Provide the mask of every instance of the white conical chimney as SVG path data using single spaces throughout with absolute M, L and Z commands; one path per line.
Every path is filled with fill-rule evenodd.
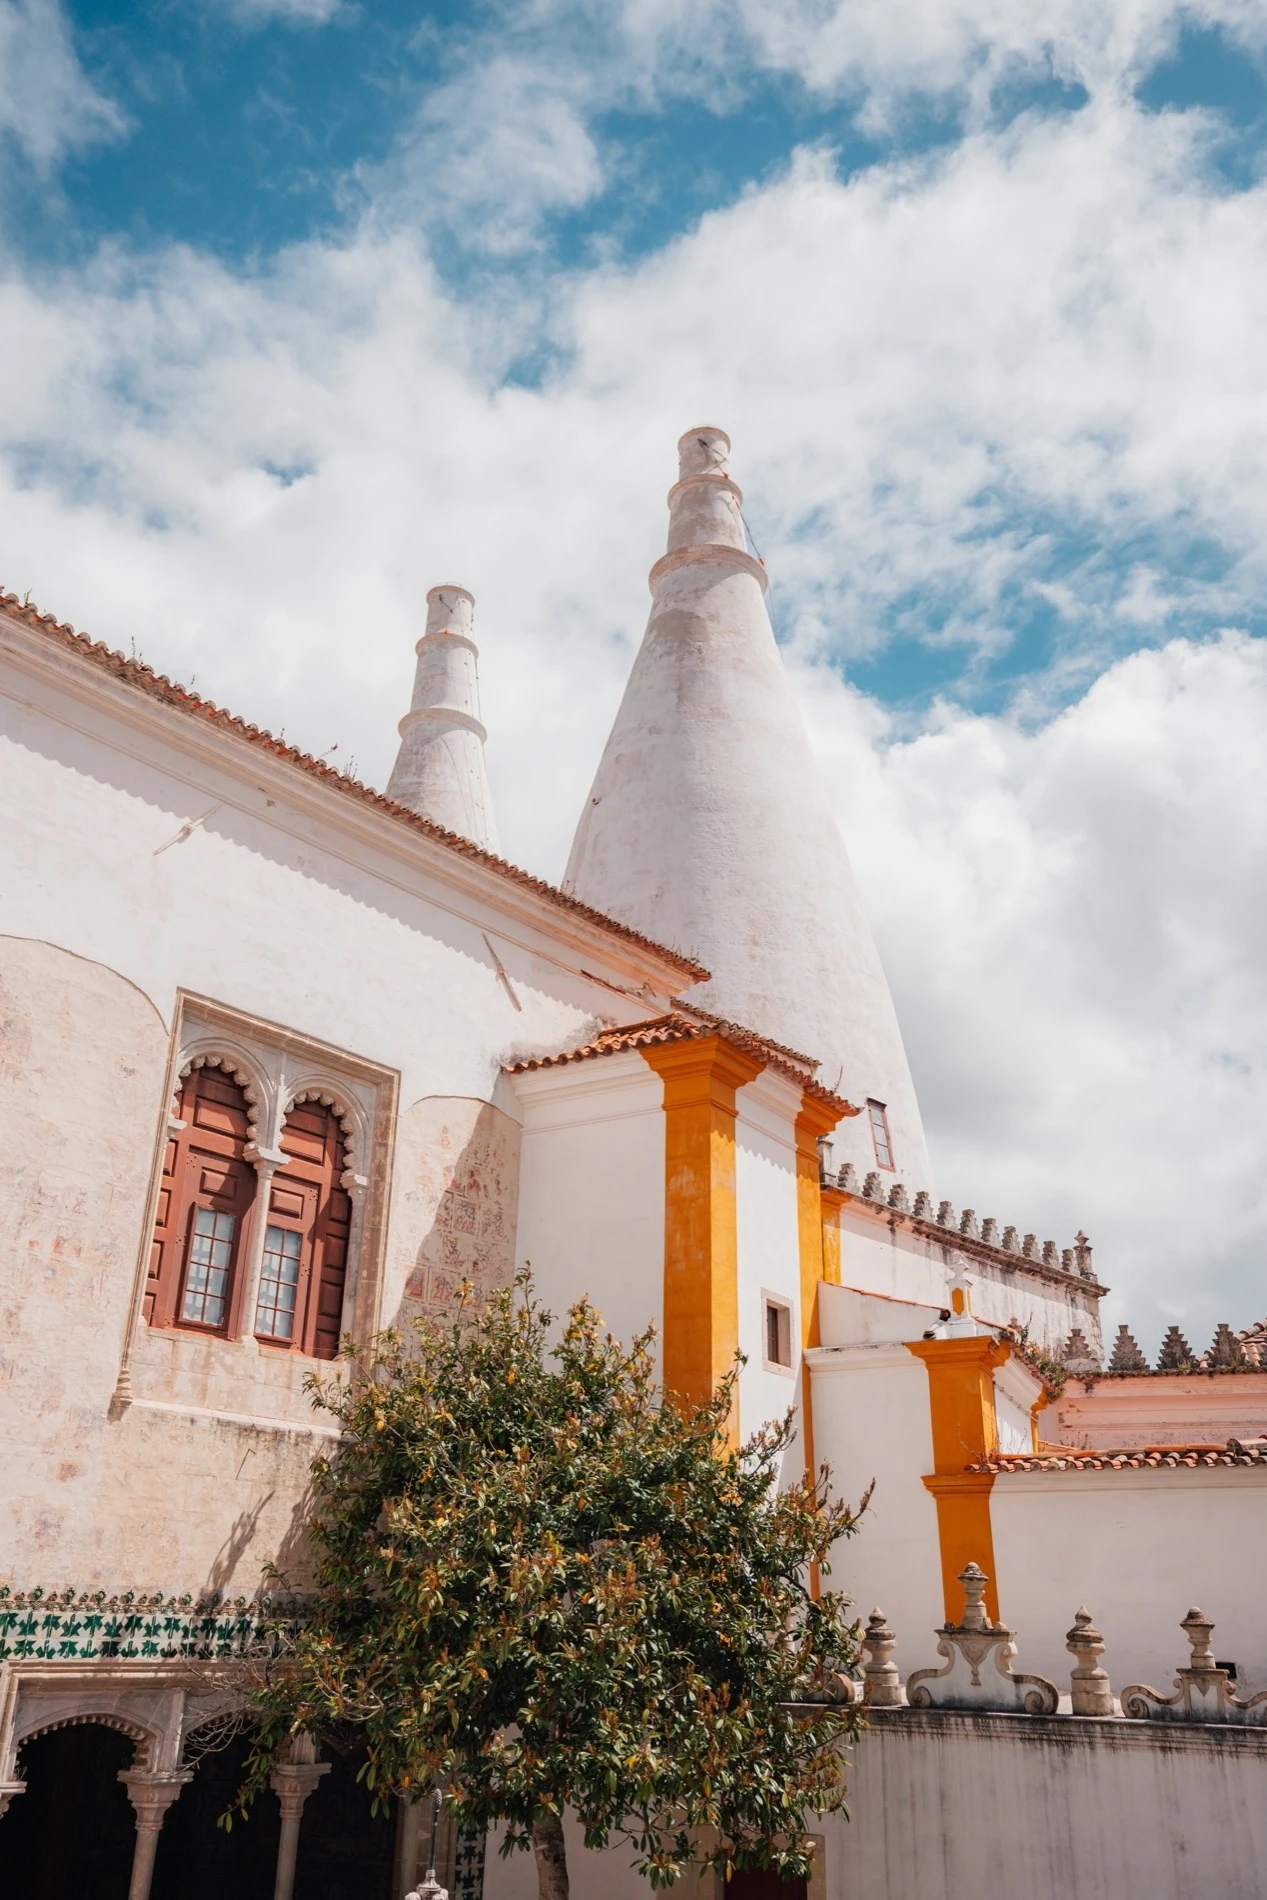
M 818 1059 L 819 1079 L 859 1104 L 873 1101 L 885 1111 L 844 1122 L 835 1137 L 835 1159 L 918 1189 L 932 1186 L 921 1118 L 886 980 L 765 609 L 766 572 L 746 547 L 739 491 L 726 470 L 729 440 L 721 430 L 701 427 L 680 440 L 681 478 L 670 493 L 669 551 L 652 569 L 650 620 L 574 840 L 565 883 L 578 897 L 647 934 L 697 956 L 713 974 L 688 999 Z
M 411 709 L 400 722 L 401 744 L 386 796 L 495 853 L 498 843 L 484 759 L 485 729 L 479 717 L 477 648 L 471 635 L 474 607 L 473 595 L 458 586 L 441 586 L 428 592 L 426 631 L 417 644 L 417 665 Z

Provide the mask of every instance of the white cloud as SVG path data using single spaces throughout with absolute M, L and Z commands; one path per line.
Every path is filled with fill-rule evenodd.
M 1196 1346 L 1207 1344 L 1217 1318 L 1244 1324 L 1267 1308 L 1258 1265 L 1267 1218 L 1262 1106 L 1267 1093 L 1267 783 L 1255 764 L 1267 715 L 1267 644 L 1229 634 L 1208 644 L 1180 641 L 1118 661 L 1081 700 L 1040 730 L 949 710 L 917 739 L 897 740 L 880 714 L 829 675 L 806 673 L 801 681 L 906 1029 L 943 1193 L 1067 1245 L 1080 1222 L 1093 1235 L 1117 1316 L 1130 1317 L 1148 1351 L 1173 1319 L 1187 1325 Z
M 7 136 L 36 170 L 46 175 L 69 153 L 122 134 L 126 122 L 118 108 L 95 87 L 78 62 L 64 13 L 56 0 L 0 0 L 0 144 Z
M 1238 639 L 1116 658 L 1190 599 L 1232 614 L 1263 591 L 1259 524 L 1267 511 L 1264 196 L 1213 190 L 1190 121 L 1144 117 L 1112 98 L 1071 119 L 976 133 L 946 157 L 880 170 L 843 187 L 816 154 L 647 262 L 556 282 L 551 323 L 561 366 L 538 390 L 503 385 L 508 313 L 448 294 L 417 246 L 375 222 L 340 246 L 304 245 L 251 276 L 179 250 L 143 260 L 106 252 L 85 270 L 34 280 L 12 267 L 0 291 L 0 575 L 9 586 L 169 670 L 320 751 L 337 739 L 377 783 L 386 778 L 427 585 L 457 579 L 477 592 L 490 752 L 503 836 L 514 855 L 556 875 L 646 612 L 645 570 L 659 551 L 675 435 L 703 419 L 726 424 L 849 828 L 926 1091 L 943 1192 L 1062 1239 L 1082 1220 L 1135 1312 L 1246 1320 L 1256 1311 L 1267 980 L 1262 977 L 1264 647 Z M 1057 603 L 1067 630 L 1052 675 L 1095 686 L 1054 720 L 1036 694 L 1022 721 L 947 713 L 912 737 L 821 670 L 823 652 L 867 647 L 879 614 L 908 595 L 946 601 L 984 646 L 1003 638 L 1004 588 L 1031 582 Z M 1223 541 L 1230 571 L 1204 590 L 1167 562 L 1178 535 Z M 1049 537 L 1076 528 L 1100 547 L 1084 572 L 1050 572 Z M 556 175 L 585 180 L 581 147 Z

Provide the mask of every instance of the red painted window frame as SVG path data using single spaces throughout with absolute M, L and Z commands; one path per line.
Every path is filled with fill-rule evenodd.
M 247 1102 L 241 1086 L 225 1071 L 211 1064 L 193 1069 L 182 1083 L 177 1117 L 184 1126 L 171 1132 L 165 1149 L 143 1310 L 150 1325 L 225 1339 L 238 1336 L 243 1260 L 248 1257 L 258 1180 L 244 1153 L 250 1132 Z M 198 1206 L 235 1214 L 235 1219 L 223 1320 L 213 1325 L 181 1318 L 195 1212 Z M 219 1174 L 226 1185 L 218 1192 L 207 1187 L 208 1177 Z
M 327 1360 L 337 1356 L 341 1334 L 342 1307 L 349 1255 L 352 1202 L 340 1181 L 345 1165 L 345 1136 L 336 1112 L 326 1104 L 311 1101 L 294 1104 L 287 1115 L 279 1144 L 288 1161 L 271 1177 L 265 1223 L 302 1233 L 293 1337 L 289 1340 L 265 1333 L 254 1333 L 259 1345 L 268 1350 Z M 302 1211 L 295 1210 L 294 1201 L 303 1202 Z M 253 1329 L 257 1315 L 250 1316 Z

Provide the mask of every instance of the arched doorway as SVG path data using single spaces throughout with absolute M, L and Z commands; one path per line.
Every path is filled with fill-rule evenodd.
M 24 1743 L 19 1754 L 19 1775 L 26 1783 L 26 1792 L 14 1798 L 0 1824 L 0 1897 L 4 1900 L 126 1900 L 135 1843 L 135 1816 L 125 1788 L 116 1777 L 133 1763 L 135 1744 L 130 1738 L 97 1722 L 85 1722 L 39 1735 Z
M 392 1878 L 396 1828 L 396 1805 L 393 1801 L 387 1814 L 372 1814 L 372 1793 L 357 1776 L 366 1759 L 364 1748 L 356 1743 L 345 1750 L 330 1748 L 323 1751 L 333 1767 L 306 1803 L 300 1832 L 295 1900 L 392 1900 Z
M 250 1737 L 238 1734 L 222 1748 L 209 1750 L 197 1760 L 193 1779 L 167 1813 L 159 1840 L 150 1900 L 272 1900 L 280 1832 L 280 1813 L 276 1796 L 266 1789 L 255 1801 L 246 1820 L 236 1816 L 231 1830 L 218 1826 L 245 1778 Z

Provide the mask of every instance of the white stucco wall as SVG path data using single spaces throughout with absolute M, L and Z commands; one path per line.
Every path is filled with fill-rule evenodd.
M 1147 1733 L 1140 1724 L 1017 1717 L 918 1717 L 900 1710 L 895 1722 L 879 1711 L 857 1745 L 851 1777 L 851 1822 L 835 1816 L 823 1823 L 826 1892 L 830 1900 L 1106 1900 L 1260 1900 L 1267 1857 L 1267 1737 L 1218 1730 Z
M 794 1120 L 801 1107 L 800 1090 L 771 1071 L 737 1092 L 736 1153 L 736 1209 L 738 1250 L 739 1346 L 747 1361 L 739 1377 L 740 1429 L 744 1436 L 783 1416 L 798 1401 L 801 1339 L 800 1265 Z M 791 1364 L 786 1370 L 765 1365 L 765 1294 L 785 1302 L 791 1310 Z M 785 1470 L 790 1477 L 803 1470 L 804 1456 L 798 1434 L 785 1455 Z
M 933 1469 L 926 1369 L 902 1344 L 810 1349 L 816 1458 L 830 1464 L 834 1491 L 856 1504 L 874 1479 L 874 1493 L 857 1535 L 836 1547 L 830 1583 L 852 1595 L 863 1618 L 879 1606 L 897 1631 L 931 1630 L 943 1620 L 940 1563 L 935 1503 L 920 1480 Z
M 990 1499 L 1001 1618 L 1018 1632 L 1019 1668 L 1037 1670 L 1066 1686 L 1071 1662 L 1063 1643 L 1078 1606 L 1087 1606 L 1106 1641 L 1105 1665 L 1115 1691 L 1140 1680 L 1170 1694 L 1175 1667 L 1187 1663 L 1188 1642 L 1179 1624 L 1189 1607 L 1197 1604 L 1215 1621 L 1215 1656 L 1237 1662 L 1244 1683 L 1255 1691 L 1267 1686 L 1267 1620 L 1263 1613 L 1262 1578 L 1267 1572 L 1267 1473 L 1253 1467 L 1013 1473 L 997 1478 Z M 921 1663 L 901 1630 L 903 1672 Z
M 1027 1324 L 1034 1343 L 1054 1351 L 1063 1344 L 1076 1324 L 1095 1343 L 1100 1339 L 1097 1301 L 1078 1281 L 1045 1277 L 1028 1270 L 1019 1254 L 981 1258 L 956 1249 L 950 1232 L 943 1241 L 934 1239 L 882 1206 L 853 1197 L 838 1210 L 842 1284 L 893 1300 L 937 1308 L 949 1307 L 949 1279 L 961 1270 L 969 1286 L 973 1312 L 989 1325 Z
M 523 1116 L 517 1258 L 531 1263 L 540 1296 L 559 1318 L 578 1299 L 588 1294 L 614 1335 L 626 1343 L 652 1323 L 662 1331 L 665 1198 L 665 1145 L 662 1082 L 638 1052 L 623 1052 L 513 1075 L 510 1079 Z
M 315 1442 L 302 1376 L 311 1362 L 256 1352 L 253 1343 L 138 1331 L 132 1404 L 111 1407 L 130 1324 L 134 1277 L 149 1248 L 149 1185 L 168 1110 L 166 1079 L 178 989 L 330 1048 L 399 1080 L 399 1121 L 381 1158 L 390 1205 L 374 1324 L 408 1318 L 467 1257 L 468 1221 L 449 1189 L 473 1203 L 483 1265 L 508 1273 L 513 1262 L 519 1112 L 500 1075 L 507 1057 L 575 1045 L 597 1021 L 639 1020 L 668 1001 L 669 965 L 237 738 L 155 702 L 0 615 L 0 982 L 3 986 L 0 1127 L 5 1222 L 0 1228 L 0 1573 L 23 1587 L 252 1590 L 264 1561 L 288 1553 Z

